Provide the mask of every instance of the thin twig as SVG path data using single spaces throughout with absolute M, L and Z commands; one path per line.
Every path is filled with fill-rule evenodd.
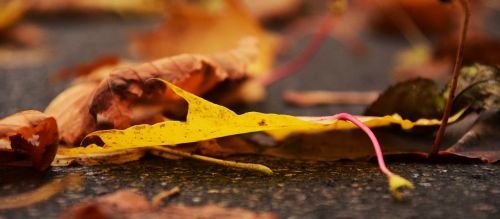
M 260 164 L 246 163 L 231 161 L 224 160 L 210 157 L 184 152 L 168 148 L 167 146 L 153 146 L 150 148 L 157 150 L 162 151 L 167 153 L 189 158 L 199 160 L 224 166 L 243 169 L 257 171 L 263 173 L 267 175 L 272 175 L 273 171 L 269 168 L 266 166 Z
M 82 183 L 81 177 L 77 175 L 70 175 L 60 179 L 56 179 L 32 191 L 14 195 L 0 197 L 0 210 L 20 208 L 35 204 L 44 201 L 61 192 L 69 188 L 74 187 L 79 187 Z
M 154 209 L 160 206 L 163 199 L 172 197 L 180 193 L 181 189 L 177 186 L 175 186 L 175 187 L 167 191 L 163 191 L 159 193 L 152 198 L 151 205 L 153 209 Z
M 316 54 L 321 47 L 323 43 L 327 38 L 332 28 L 340 15 L 345 9 L 347 3 L 343 0 L 334 1 L 331 12 L 325 16 L 319 25 L 313 37 L 306 46 L 302 52 L 291 60 L 275 68 L 259 80 L 262 85 L 267 86 L 298 71 L 300 69 Z
M 346 92 L 334 91 L 324 91 L 319 90 L 315 91 L 285 91 L 284 96 L 285 101 L 291 104 L 298 106 L 306 106 L 304 107 L 319 105 L 331 105 L 335 104 L 352 105 L 364 105 L 369 104 L 376 100 L 381 92 L 377 91 L 350 91 Z
M 461 32 L 454 66 L 452 79 L 450 85 L 450 89 L 448 97 L 446 103 L 440 126 L 435 139 L 433 143 L 431 152 L 429 153 L 429 157 L 433 157 L 438 153 L 441 143 L 443 137 L 448 123 L 448 119 L 450 114 L 453 103 L 454 95 L 457 85 L 458 79 L 463 58 L 464 48 L 468 26 L 469 25 L 470 11 L 469 2 L 466 0 L 459 0 L 462 9 L 464 14 L 463 22 L 461 28 Z

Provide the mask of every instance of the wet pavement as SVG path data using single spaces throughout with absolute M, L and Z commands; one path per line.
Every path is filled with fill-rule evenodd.
M 375 163 L 342 161 L 316 162 L 285 160 L 269 157 L 243 156 L 229 159 L 265 164 L 274 170 L 276 174 L 271 176 L 231 169 L 191 160 L 167 160 L 151 157 L 122 165 L 55 167 L 46 173 L 40 175 L 18 170 L 0 170 L 0 196 L 29 191 L 54 179 L 74 173 L 82 176 L 84 184 L 81 188 L 67 191 L 30 207 L 11 210 L 0 210 L 0 218 L 53 218 L 66 208 L 78 202 L 125 188 L 137 188 L 149 197 L 175 186 L 181 186 L 181 194 L 165 202 L 183 203 L 187 205 L 199 205 L 214 203 L 229 207 L 239 207 L 256 211 L 274 212 L 282 218 L 500 218 L 500 165 L 450 163 L 446 164 L 389 162 L 389 168 L 411 180 L 417 186 L 407 201 L 400 203 L 393 200 L 388 192 L 386 179 L 379 171 Z M 0 117 L 22 110 L 31 109 L 43 110 L 50 100 L 65 88 L 65 83 L 51 84 L 48 79 L 51 74 L 62 68 L 91 60 L 99 55 L 114 53 L 127 56 L 126 44 L 130 33 L 156 25 L 156 21 L 134 21 L 111 17 L 97 19 L 46 20 L 38 23 L 47 31 L 47 44 L 50 55 L 44 63 L 13 68 L 0 67 Z M 290 107 L 281 101 L 281 95 L 284 90 L 326 89 L 344 91 L 360 88 L 360 90 L 382 90 L 390 84 L 389 70 L 394 63 L 393 53 L 407 45 L 403 39 L 386 39 L 373 36 L 365 36 L 370 50 L 366 57 L 354 58 L 338 43 L 332 40 L 328 41 L 316 57 L 299 73 L 270 87 L 267 101 L 247 108 L 251 110 L 302 115 L 323 115 L 341 112 L 361 113 L 364 106 L 328 106 L 305 108 Z

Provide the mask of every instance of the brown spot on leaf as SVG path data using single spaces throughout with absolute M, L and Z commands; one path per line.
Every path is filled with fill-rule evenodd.
M 267 124 L 265 120 L 262 120 L 258 122 L 258 125 L 261 126 L 267 126 Z

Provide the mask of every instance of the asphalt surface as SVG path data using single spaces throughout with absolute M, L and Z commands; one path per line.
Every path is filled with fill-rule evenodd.
M 72 174 L 82 175 L 84 183 L 82 188 L 61 193 L 43 202 L 24 208 L 9 210 L 0 210 L 0 218 L 54 218 L 64 209 L 84 200 L 124 188 L 137 188 L 150 197 L 163 190 L 180 185 L 181 194 L 167 201 L 192 205 L 214 203 L 228 207 L 239 207 L 256 211 L 274 212 L 281 218 L 500 218 L 500 165 L 453 163 L 443 164 L 400 162 L 389 162 L 389 168 L 412 181 L 416 187 L 405 202 L 395 202 L 388 192 L 386 178 L 379 172 L 375 163 L 342 161 L 316 162 L 285 160 L 270 157 L 244 156 L 230 159 L 265 164 L 275 171 L 276 175 L 268 176 L 187 160 L 167 160 L 151 157 L 127 164 L 87 167 L 78 166 L 53 168 L 45 174 L 38 175 L 19 170 L 0 170 L 0 196 L 15 194 L 31 190 L 53 179 Z M 37 22 L 47 33 L 46 40 L 47 50 L 50 54 L 44 62 L 13 67 L 0 66 L 0 117 L 19 111 L 29 109 L 43 110 L 50 100 L 65 88 L 66 83 L 52 84 L 48 79 L 51 74 L 59 69 L 90 60 L 100 55 L 113 53 L 127 56 L 127 38 L 131 32 L 148 28 L 157 24 L 153 21 L 126 20 L 114 17 L 93 18 L 73 18 L 64 20 L 50 19 Z M 354 58 L 338 43 L 332 40 L 328 41 L 315 58 L 295 76 L 285 79 L 270 87 L 268 99 L 262 103 L 248 107 L 248 110 L 303 115 L 325 115 L 344 111 L 356 114 L 362 112 L 364 106 L 329 106 L 305 108 L 290 107 L 281 101 L 281 93 L 287 89 L 303 90 L 310 89 L 323 89 L 346 91 L 354 88 L 364 90 L 382 90 L 391 83 L 389 70 L 394 63 L 393 53 L 407 45 L 403 39 L 388 39 L 370 35 L 365 37 L 369 52 L 366 57 Z

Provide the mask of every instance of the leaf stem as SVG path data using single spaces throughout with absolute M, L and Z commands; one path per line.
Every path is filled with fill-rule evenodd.
M 341 120 L 347 120 L 353 123 L 361 129 L 367 134 L 371 141 L 376 154 L 377 159 L 379 167 L 382 173 L 386 175 L 389 180 L 389 186 L 391 193 L 396 200 L 401 200 L 402 197 L 399 191 L 401 189 L 412 189 L 414 188 L 412 183 L 400 176 L 393 173 L 388 169 L 386 165 L 383 157 L 383 153 L 380 145 L 374 133 L 368 127 L 355 117 L 347 113 L 341 113 L 333 116 L 333 118 Z
M 376 155 L 379 167 L 382 172 L 387 176 L 391 176 L 396 175 L 390 171 L 387 167 L 384 160 L 383 155 L 383 151 L 382 153 L 381 147 L 374 133 L 364 124 L 359 120 L 353 116 L 347 113 L 341 113 L 333 116 L 335 119 L 342 120 L 347 120 L 353 123 L 361 129 L 367 134 L 371 141 L 373 145 Z
M 156 150 L 157 150 L 171 154 L 189 158 L 203 161 L 220 165 L 230 167 L 256 171 L 263 173 L 267 175 L 272 175 L 273 171 L 269 168 L 266 166 L 260 164 L 246 163 L 224 160 L 205 156 L 201 155 L 193 154 L 177 150 L 171 149 L 166 146 L 152 146 L 149 148 Z
M 441 121 L 441 124 L 439 128 L 432 146 L 431 152 L 429 153 L 429 157 L 434 157 L 438 153 L 447 125 L 453 103 L 454 95 L 457 85 L 463 58 L 464 48 L 469 21 L 471 12 L 468 0 L 459 0 L 462 9 L 464 14 L 463 22 L 461 26 L 461 30 L 457 52 L 454 66 L 452 79 L 450 85 L 450 89 Z

